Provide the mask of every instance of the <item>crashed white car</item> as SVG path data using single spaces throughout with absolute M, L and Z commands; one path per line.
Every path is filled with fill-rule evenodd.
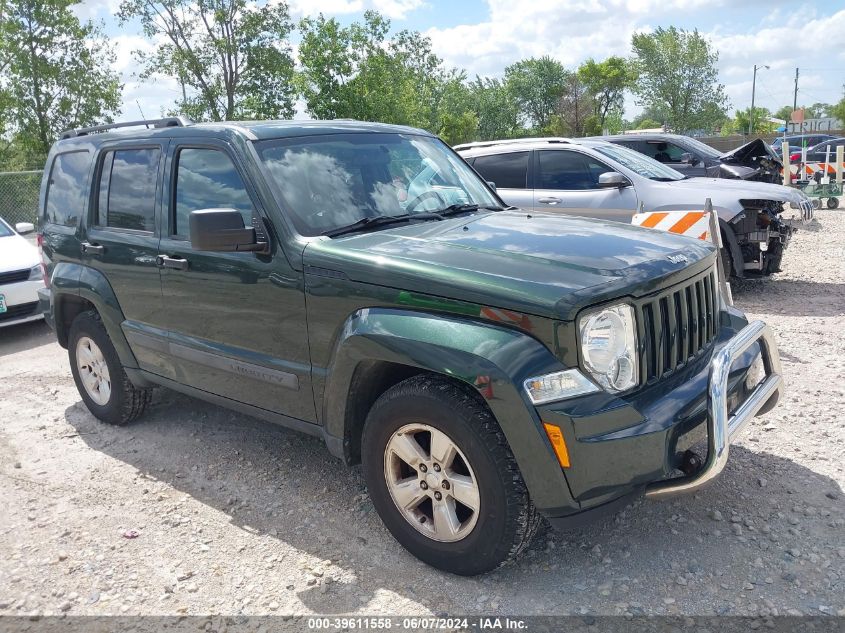
M 43 315 L 38 308 L 39 302 L 37 291 L 45 286 L 39 251 L 20 234 L 32 232 L 35 227 L 30 223 L 19 223 L 13 228 L 0 217 L 0 328 L 41 319 Z
M 540 212 L 557 212 L 627 222 L 640 210 L 650 212 L 701 210 L 709 197 L 720 219 L 725 269 L 738 278 L 751 274 L 766 275 L 779 271 L 783 253 L 796 226 L 813 219 L 813 205 L 804 193 L 788 187 L 755 181 L 689 177 L 655 160 L 628 148 L 598 140 L 554 138 L 540 138 L 470 143 L 454 147 L 487 181 L 494 184 L 500 196 L 511 205 Z M 785 213 L 796 216 L 796 220 L 784 219 Z

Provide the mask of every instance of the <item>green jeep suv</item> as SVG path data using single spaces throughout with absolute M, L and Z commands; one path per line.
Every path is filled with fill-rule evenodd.
M 750 419 L 776 405 L 782 383 L 778 354 L 766 325 L 748 321 L 722 297 L 714 248 L 703 242 L 606 221 L 528 213 L 505 206 L 492 187 L 437 137 L 418 129 L 350 121 L 299 121 L 197 124 L 177 118 L 147 121 L 141 130 L 115 130 L 125 124 L 67 131 L 49 153 L 40 198 L 39 238 L 48 286 L 39 294 L 45 313 L 67 354 L 82 401 L 105 423 L 125 424 L 141 416 L 156 386 L 166 387 L 323 438 L 330 452 L 351 465 L 361 463 L 374 506 L 395 538 L 420 560 L 457 574 L 476 574 L 495 568 L 524 550 L 542 517 L 563 528 L 627 504 L 637 495 L 656 497 L 697 489 L 718 475 L 727 460 L 731 437 Z

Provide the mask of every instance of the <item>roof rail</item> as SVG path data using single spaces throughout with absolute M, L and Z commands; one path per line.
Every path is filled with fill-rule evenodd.
M 500 145 L 531 143 L 539 142 L 554 143 L 570 143 L 572 139 L 564 137 L 526 137 L 519 138 L 500 140 L 473 142 L 460 144 L 453 147 L 456 151 L 482 147 L 490 147 Z
M 60 139 L 67 139 L 86 135 L 92 133 L 103 132 L 121 128 L 142 126 L 158 128 L 175 127 L 181 127 L 192 125 L 193 121 L 187 117 L 179 116 L 156 119 L 131 121 L 107 124 L 82 128 L 78 128 L 67 130 L 61 133 Z

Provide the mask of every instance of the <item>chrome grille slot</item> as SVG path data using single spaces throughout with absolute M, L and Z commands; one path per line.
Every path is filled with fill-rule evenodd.
M 712 272 L 708 271 L 691 280 L 646 299 L 639 304 L 637 312 L 639 334 L 641 338 L 640 347 L 642 356 L 640 365 L 643 384 L 651 383 L 680 368 L 696 358 L 708 347 L 715 337 L 718 329 L 718 292 Z

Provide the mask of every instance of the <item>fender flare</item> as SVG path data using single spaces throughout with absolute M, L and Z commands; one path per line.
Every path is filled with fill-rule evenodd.
M 521 387 L 526 378 L 566 368 L 539 340 L 516 330 L 477 322 L 470 319 L 397 309 L 361 309 L 347 319 L 335 344 L 327 372 L 323 401 L 324 434 L 336 447 L 343 437 L 344 453 L 349 447 L 347 429 L 356 422 L 350 419 L 352 386 L 357 369 L 363 363 L 379 361 L 404 365 L 459 381 L 479 391 L 499 423 L 519 466 L 534 503 L 539 508 L 570 505 L 576 510 L 580 505 L 573 500 L 564 474 L 543 431 L 541 420 Z
M 737 278 L 744 278 L 744 259 L 735 234 L 732 227 L 725 221 L 720 218 L 719 222 L 723 237 L 723 247 L 728 249 L 730 253 L 733 266 L 733 273 Z
M 77 298 L 85 300 L 92 304 L 99 313 L 105 328 L 123 366 L 130 368 L 137 368 L 138 364 L 123 332 L 121 325 L 125 318 L 112 287 L 104 275 L 95 269 L 79 264 L 63 262 L 55 266 L 51 280 L 51 308 L 56 320 L 56 331 L 60 332 L 70 327 L 70 323 L 64 323 L 61 319 L 63 302 Z

